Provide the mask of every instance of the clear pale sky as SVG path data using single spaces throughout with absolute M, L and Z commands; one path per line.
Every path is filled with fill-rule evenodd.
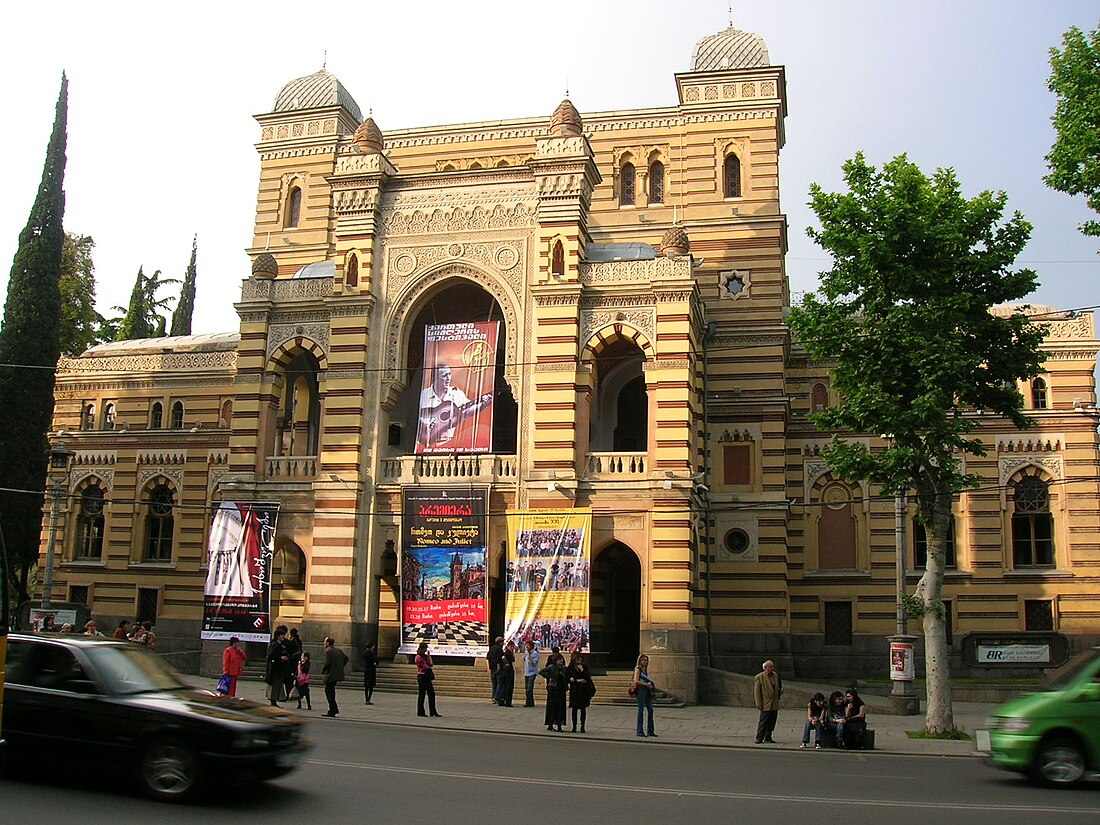
M 285 82 L 321 69 L 323 60 L 383 129 L 551 114 L 566 90 L 582 112 L 676 104 L 674 73 L 687 71 L 696 41 L 727 26 L 725 0 L 564 0 L 540 4 L 498 1 L 321 4 L 232 2 L 179 4 L 60 1 L 8 5 L 0 15 L 3 31 L 5 197 L 0 200 L 0 289 L 5 290 L 11 262 L 38 185 L 62 70 L 70 79 L 65 229 L 94 237 L 99 311 L 126 303 L 139 266 L 181 278 L 188 262 L 193 233 L 199 237 L 198 286 L 194 332 L 235 331 L 241 279 L 247 276 L 259 168 L 255 114 L 268 112 Z M 828 259 L 804 234 L 814 218 L 806 205 L 811 182 L 839 190 L 842 163 L 860 149 L 877 165 L 904 151 L 926 171 L 953 166 L 967 194 L 1001 188 L 1035 228 L 1020 263 L 1038 270 L 1041 286 L 1031 300 L 1064 309 L 1100 305 L 1100 240 L 1081 237 L 1076 226 L 1092 215 L 1082 201 L 1045 188 L 1045 156 L 1053 139 L 1048 50 L 1069 26 L 1097 29 L 1100 10 L 1095 0 L 933 0 L 911 3 L 840 0 L 760 0 L 734 3 L 734 25 L 763 35 L 773 64 L 786 66 L 789 113 L 780 167 L 782 207 L 791 226 L 787 268 L 793 291 L 811 290 Z

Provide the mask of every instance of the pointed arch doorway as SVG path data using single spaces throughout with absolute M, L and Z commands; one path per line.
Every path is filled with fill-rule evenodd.
M 641 607 L 641 566 L 637 555 L 629 546 L 619 541 L 615 541 L 603 549 L 593 561 L 591 584 L 591 622 L 592 652 L 606 654 L 608 666 L 633 666 L 638 656 Z

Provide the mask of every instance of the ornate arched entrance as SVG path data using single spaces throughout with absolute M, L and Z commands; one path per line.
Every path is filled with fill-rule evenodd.
M 591 591 L 591 648 L 593 652 L 605 654 L 609 665 L 633 665 L 638 655 L 641 605 L 641 566 L 638 557 L 630 547 L 618 540 L 603 549 L 596 557 L 592 566 Z

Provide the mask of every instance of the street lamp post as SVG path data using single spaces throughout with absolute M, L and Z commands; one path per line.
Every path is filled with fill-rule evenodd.
M 895 504 L 896 582 L 897 599 L 896 634 L 888 638 L 890 649 L 890 676 L 892 683 L 890 699 L 895 713 L 899 715 L 914 715 L 919 713 L 919 701 L 913 689 L 913 681 L 915 674 L 915 645 L 917 637 L 908 633 L 908 616 L 903 598 L 906 588 L 905 572 L 907 503 L 905 487 L 896 493 Z
M 55 476 L 48 492 L 51 498 L 51 512 L 45 571 L 43 577 L 43 586 L 41 604 L 41 610 L 48 610 L 51 606 L 53 572 L 56 543 L 56 538 L 62 500 L 67 492 L 63 473 L 67 471 L 71 458 L 76 454 L 59 441 L 50 451 L 50 470 L 62 473 Z

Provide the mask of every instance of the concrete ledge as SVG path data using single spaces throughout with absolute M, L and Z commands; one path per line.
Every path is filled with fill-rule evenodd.
M 739 707 L 754 707 L 753 682 L 756 675 L 745 675 L 700 666 L 698 685 L 698 702 L 703 705 Z M 815 693 L 821 692 L 827 697 L 834 690 L 844 689 L 840 684 L 816 686 L 802 682 L 792 682 L 784 679 L 781 708 L 805 708 Z M 869 711 L 878 714 L 895 715 L 889 699 L 885 697 L 863 695 L 859 695 L 864 701 Z

